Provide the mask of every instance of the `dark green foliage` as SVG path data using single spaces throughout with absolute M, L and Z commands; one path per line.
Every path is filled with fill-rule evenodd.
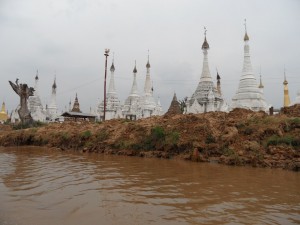
M 167 143 L 171 144 L 172 145 L 176 145 L 178 143 L 179 139 L 179 133 L 176 131 L 174 131 L 168 134 L 166 139 Z
M 222 151 L 223 155 L 228 156 L 236 155 L 235 154 L 234 150 L 230 149 L 232 148 L 225 147 Z
M 96 134 L 96 138 L 98 142 L 100 142 L 104 141 L 109 137 L 109 133 L 105 130 L 99 130 Z
M 251 135 L 254 131 L 251 127 L 246 127 L 243 131 L 244 134 L 247 135 Z
M 300 145 L 300 138 L 297 138 L 289 135 L 281 137 L 280 137 L 276 135 L 272 135 L 267 141 L 267 146 L 274 145 L 283 145 L 281 144 L 289 145 L 295 147 L 299 147 Z
M 87 130 L 81 133 L 81 139 L 87 139 L 92 136 L 92 134 L 90 130 Z
M 13 129 L 16 130 L 25 129 L 35 127 L 41 127 L 47 124 L 39 121 L 35 121 L 32 123 L 19 123 L 12 126 Z
M 208 134 L 205 141 L 206 144 L 215 143 L 216 143 L 216 141 L 212 134 Z
M 159 126 L 155 126 L 157 127 L 152 128 L 150 138 L 154 141 L 162 141 L 164 140 L 166 135 L 165 136 L 165 132 L 163 128 Z

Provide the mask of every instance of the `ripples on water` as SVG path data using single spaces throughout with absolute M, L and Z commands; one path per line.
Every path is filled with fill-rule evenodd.
M 62 224 L 66 225 L 89 224 L 171 224 L 300 224 L 300 173 L 278 170 L 238 167 L 231 167 L 214 164 L 205 164 L 171 160 L 148 159 L 97 154 L 83 154 L 71 152 L 64 152 L 43 148 L 30 148 L 0 148 L 0 224 L 34 225 Z

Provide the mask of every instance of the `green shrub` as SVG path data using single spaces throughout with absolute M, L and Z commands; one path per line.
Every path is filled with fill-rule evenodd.
M 235 155 L 235 153 L 233 149 L 225 147 L 222 151 L 223 155 L 228 156 Z
M 21 123 L 21 122 L 17 124 L 15 124 L 11 127 L 15 130 L 25 129 L 35 127 L 40 127 L 45 125 L 47 124 L 39 121 L 35 121 L 31 123 Z
M 176 145 L 178 143 L 179 139 L 179 133 L 176 131 L 174 131 L 168 134 L 166 140 L 167 138 L 167 142 L 173 145 Z
M 87 130 L 81 133 L 81 139 L 87 139 L 92 136 L 92 134 L 90 130 Z
M 216 143 L 216 141 L 212 134 L 208 134 L 205 141 L 206 144 L 215 143 Z
M 62 140 L 64 141 L 68 141 L 70 139 L 70 135 L 66 132 L 61 132 L 60 135 Z
M 109 137 L 109 133 L 105 130 L 101 130 L 96 133 L 96 138 L 98 142 L 100 142 L 104 141 Z
M 154 127 L 151 131 L 151 137 L 153 140 L 154 141 L 159 141 L 164 140 L 166 135 L 164 129 L 162 127 L 158 126 Z
M 284 144 L 289 145 L 295 147 L 296 147 L 300 146 L 300 139 L 289 135 L 281 137 L 277 136 L 278 135 L 274 135 L 270 137 L 267 141 L 267 146 L 272 145 L 279 145 Z

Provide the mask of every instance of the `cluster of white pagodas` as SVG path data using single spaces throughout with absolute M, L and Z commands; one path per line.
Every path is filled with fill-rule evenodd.
M 150 73 L 150 69 L 149 54 L 148 59 L 146 66 L 147 71 L 146 74 L 144 89 L 144 93 L 141 95 L 139 94 L 137 82 L 137 69 L 135 64 L 133 71 L 133 81 L 132 85 L 131 90 L 123 105 L 118 98 L 115 86 L 114 76 L 115 68 L 114 62 L 113 61 L 110 70 L 110 80 L 109 87 L 106 98 L 106 113 L 105 118 L 106 120 L 120 118 L 127 118 L 132 120 L 150 117 L 163 114 L 162 106 L 161 105 L 159 99 L 156 101 L 153 95 L 153 87 L 151 81 Z M 104 100 L 97 106 L 96 113 L 99 119 L 103 118 L 104 110 Z
M 54 78 L 54 82 L 52 86 L 51 100 L 49 106 L 44 107 L 41 100 L 39 93 L 39 75 L 37 70 L 37 73 L 35 77 L 34 94 L 34 95 L 29 97 L 28 102 L 28 108 L 34 121 L 47 122 L 52 122 L 56 120 L 59 117 L 57 104 L 56 101 L 56 91 L 57 87 L 56 82 L 56 78 Z M 20 120 L 18 113 L 18 111 L 20 107 L 20 105 L 18 105 L 16 109 L 12 111 L 11 116 L 11 122 L 14 123 L 19 122 Z
M 201 113 L 213 111 L 220 111 L 227 112 L 236 108 L 240 108 L 249 109 L 253 111 L 263 111 L 268 112 L 271 105 L 265 102 L 263 87 L 261 76 L 259 85 L 253 73 L 250 57 L 249 44 L 249 37 L 246 28 L 246 23 L 245 25 L 244 48 L 244 60 L 242 74 L 240 79 L 238 88 L 236 93 L 232 99 L 231 105 L 227 104 L 225 100 L 222 95 L 221 89 L 220 78 L 219 74 L 217 72 L 217 85 L 215 86 L 210 73 L 208 62 L 208 53 L 209 45 L 206 38 L 206 28 L 204 34 L 205 35 L 204 40 L 202 47 L 204 57 L 203 58 L 203 64 L 201 77 L 197 87 L 195 91 L 191 97 L 187 99 L 186 106 L 186 113 Z

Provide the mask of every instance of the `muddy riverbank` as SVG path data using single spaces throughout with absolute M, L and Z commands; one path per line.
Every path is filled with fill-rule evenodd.
M 300 171 L 300 116 L 294 113 L 270 116 L 263 112 L 254 112 L 242 109 L 237 109 L 229 113 L 215 112 L 201 114 L 179 115 L 172 115 L 143 119 L 136 121 L 130 121 L 122 119 L 106 121 L 99 123 L 78 123 L 74 122 L 56 123 L 26 129 L 14 130 L 10 126 L 1 125 L 0 140 L 0 146 L 21 146 L 28 145 L 54 147 L 63 150 L 73 149 L 79 151 L 144 157 L 175 158 L 203 162 L 215 162 L 230 165 L 249 165 L 258 167 L 282 168 L 296 171 Z

